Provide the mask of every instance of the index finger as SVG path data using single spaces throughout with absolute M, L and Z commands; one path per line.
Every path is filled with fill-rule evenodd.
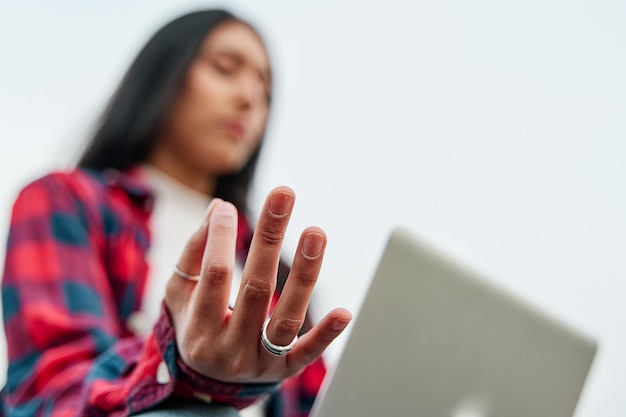
M 244 267 L 241 285 L 230 322 L 230 334 L 235 338 L 232 342 L 257 344 L 262 327 L 266 318 L 275 287 L 282 243 L 295 200 L 295 193 L 288 187 L 277 187 L 269 193 L 254 233 L 246 263 Z

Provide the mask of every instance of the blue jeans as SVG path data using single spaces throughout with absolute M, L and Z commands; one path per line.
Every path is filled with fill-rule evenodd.
M 228 406 L 220 404 L 210 404 L 188 400 L 168 400 L 163 404 L 152 410 L 136 414 L 137 417 L 224 417 L 240 417 L 237 410 Z

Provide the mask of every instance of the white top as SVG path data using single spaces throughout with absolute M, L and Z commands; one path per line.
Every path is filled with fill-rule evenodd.
M 155 202 L 150 221 L 150 227 L 152 238 L 151 248 L 148 254 L 149 272 L 141 308 L 141 313 L 135 315 L 130 328 L 139 334 L 148 334 L 159 316 L 161 303 L 164 297 L 167 281 L 171 278 L 173 267 L 177 264 L 188 239 L 201 224 L 207 207 L 211 198 L 175 180 L 153 166 L 145 165 L 145 178 L 155 197 Z M 241 280 L 241 267 L 237 264 L 232 282 L 230 304 L 233 306 Z M 260 402 L 240 412 L 242 417 L 260 417 L 264 415 Z

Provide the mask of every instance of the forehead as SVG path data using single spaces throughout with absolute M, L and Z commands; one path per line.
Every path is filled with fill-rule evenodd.
M 240 22 L 233 21 L 224 23 L 215 28 L 206 38 L 202 47 L 206 52 L 213 53 L 226 52 L 239 55 L 246 60 L 258 67 L 258 69 L 269 73 L 270 66 L 269 59 L 265 46 L 256 32 L 248 26 Z

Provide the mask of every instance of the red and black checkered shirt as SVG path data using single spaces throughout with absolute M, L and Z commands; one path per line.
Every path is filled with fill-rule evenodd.
M 171 397 L 194 398 L 201 397 L 243 408 L 266 394 L 272 395 L 267 416 L 298 417 L 307 415 L 325 374 L 325 366 L 320 358 L 298 376 L 278 384 L 234 384 L 213 380 L 195 372 L 184 364 L 177 353 L 172 323 L 165 307 L 149 335 L 145 337 L 134 334 L 126 323 L 131 314 L 139 310 L 148 272 L 147 253 L 150 246 L 149 220 L 153 196 L 136 177 L 115 171 L 93 172 L 75 170 L 50 174 L 26 186 L 20 193 L 13 206 L 2 284 L 2 302 L 8 351 L 7 382 L 0 395 L 3 416 L 49 416 L 53 417 L 96 416 L 125 416 L 151 407 Z M 238 258 L 245 258 L 252 231 L 244 215 L 239 216 Z

